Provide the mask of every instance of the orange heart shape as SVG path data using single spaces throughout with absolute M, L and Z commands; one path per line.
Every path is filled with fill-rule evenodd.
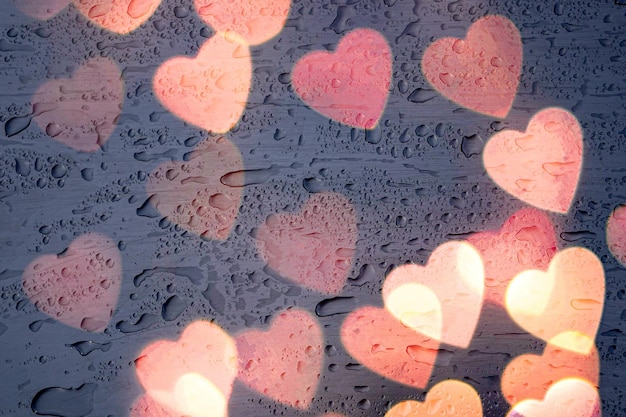
M 404 326 L 385 309 L 370 307 L 363 307 L 352 312 L 344 321 L 341 328 L 341 340 L 348 353 L 360 363 L 381 376 L 400 383 L 418 388 L 423 388 L 427 385 L 435 364 L 439 347 L 439 341 L 427 336 L 422 335 L 415 331 Z
M 504 306 L 504 297 L 506 289 L 512 278 L 522 271 L 529 269 L 546 270 L 557 249 L 556 244 L 556 237 L 552 223 L 545 213 L 533 208 L 525 208 L 514 213 L 505 222 L 499 231 L 486 231 L 473 234 L 466 240 L 479 251 L 483 259 L 485 270 L 485 286 L 486 290 L 485 299 L 495 304 Z
M 238 365 L 236 345 L 230 336 L 214 323 L 198 321 L 191 324 L 186 328 L 177 342 L 167 341 L 157 341 L 146 347 L 135 362 L 137 377 L 149 396 L 158 402 L 168 413 L 179 413 L 193 417 L 226 417 L 227 407 Z
M 292 72 L 292 84 L 296 92 L 305 103 L 320 114 L 347 125 L 363 129 L 374 129 L 383 113 L 389 92 L 392 66 L 392 53 L 385 38 L 379 33 L 371 29 L 356 29 L 345 36 L 339 43 L 334 53 L 322 52 L 318 51 L 307 54 L 296 63 Z
M 431 388 L 427 394 L 424 402 L 421 402 L 409 400 L 401 402 L 393 406 L 385 415 L 385 417 L 420 417 L 424 416 L 441 417 L 455 416 L 472 417 L 483 417 L 483 412 L 481 400 L 476 391 L 469 385 L 460 381 L 454 380 L 447 380 L 439 383 Z
M 548 271 L 528 270 L 517 275 L 511 282 L 506 293 L 506 308 L 509 314 L 519 326 L 541 339 L 563 348 L 586 354 L 593 348 L 593 342 L 599 325 L 604 303 L 605 280 L 602 263 L 592 252 L 584 248 L 572 247 L 557 253 L 551 261 Z
M 101 27 L 118 34 L 128 34 L 137 28 L 151 17 L 161 3 L 161 0 L 73 0 L 75 7 L 86 17 L 94 23 Z
M 615 208 L 608 218 L 606 229 L 606 235 L 607 245 L 611 253 L 622 265 L 626 265 L 626 205 L 620 205 L 619 207 Z
M 582 131 L 575 116 L 565 110 L 556 108 L 548 108 L 539 112 L 531 119 L 525 132 L 506 130 L 498 133 L 491 138 L 483 150 L 483 160 L 486 171 L 496 184 L 515 197 L 535 207 L 560 213 L 566 213 L 575 194 L 582 164 L 583 144 Z
M 423 73 L 432 86 L 444 96 L 465 107 L 477 112 L 501 118 L 506 117 L 510 110 L 517 91 L 521 71 L 523 50 L 520 34 L 514 23 L 504 16 L 492 15 L 481 18 L 471 25 L 464 40 L 456 38 L 443 38 L 432 43 L 426 50 L 423 56 L 421 65 Z
M 282 30 L 290 11 L 291 0 L 194 0 L 194 4 L 199 16 L 217 32 L 233 32 L 240 36 L 251 45 L 257 45 L 267 41 L 275 36 Z
M 481 257 L 474 247 L 467 242 L 451 241 L 441 245 L 432 253 L 426 266 L 421 266 L 413 264 L 400 266 L 391 271 L 385 280 L 382 291 L 385 308 L 395 317 L 409 327 L 414 328 L 427 336 L 433 337 L 444 343 L 467 348 L 472 338 L 482 309 L 484 286 L 484 271 Z
M 116 243 L 105 236 L 95 233 L 88 233 L 77 237 L 61 255 L 46 255 L 36 258 L 25 268 L 22 278 L 22 290 L 39 310 L 62 323 L 72 327 L 92 332 L 99 332 L 105 329 L 114 311 L 119 295 L 122 277 L 122 265 L 121 256 Z
M 156 71 L 153 81 L 153 90 L 164 107 L 183 120 L 206 130 L 216 133 L 224 133 L 230 130 L 238 121 L 245 108 L 250 88 L 252 73 L 251 55 L 248 46 L 234 34 L 218 33 L 208 40 L 200 49 L 195 58 L 175 57 L 163 63 Z
M 151 174 L 146 186 L 147 193 L 152 194 L 151 201 L 159 211 L 181 227 L 205 238 L 224 240 L 228 237 L 233 226 L 241 204 L 242 188 L 226 186 L 219 179 L 228 173 L 242 171 L 243 165 L 238 148 L 226 138 L 208 138 L 198 144 L 187 161 L 178 161 L 163 163 Z
M 527 354 L 516 357 L 506 367 L 501 377 L 502 392 L 509 404 L 514 404 L 527 399 L 543 399 L 552 384 L 564 378 L 575 377 L 582 378 L 597 386 L 599 382 L 599 360 L 598 353 L 595 347 L 587 354 L 581 354 L 549 344 L 548 343 L 542 355 Z
M 515 405 L 506 417 L 552 417 L 557 414 L 569 417 L 601 417 L 600 399 L 596 388 L 586 381 L 574 378 L 567 378 L 559 381 L 552 385 L 547 392 L 544 401 L 534 400 L 525 400 Z
M 121 112 L 124 98 L 123 93 L 124 88 L 119 69 L 114 62 L 106 58 L 95 58 L 88 61 L 77 69 L 71 78 L 50 81 L 41 86 L 33 97 L 33 118 L 41 128 L 46 133 L 55 140 L 80 151 L 87 152 L 96 152 L 106 143 L 116 126 L 116 121 Z
M 309 408 L 317 389 L 322 369 L 322 348 L 323 338 L 322 331 L 314 317 L 304 310 L 291 309 L 282 312 L 275 318 L 267 331 L 253 330 L 247 331 L 239 335 L 236 340 L 237 346 L 240 356 L 240 364 L 239 377 L 242 382 L 254 390 L 279 402 L 302 409 Z
M 297 214 L 278 214 L 269 217 L 257 231 L 255 236 L 259 251 L 270 267 L 284 277 L 306 287 L 328 294 L 336 294 L 341 292 L 351 268 L 356 245 L 357 231 L 357 219 L 355 210 L 349 200 L 340 194 L 328 192 L 314 194 Z

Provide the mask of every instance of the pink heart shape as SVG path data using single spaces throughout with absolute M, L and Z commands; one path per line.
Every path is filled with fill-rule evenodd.
M 159 404 L 163 415 L 195 415 L 197 410 L 204 409 L 203 416 L 222 417 L 227 416 L 227 408 L 237 370 L 238 363 L 236 346 L 232 338 L 216 324 L 206 321 L 197 321 L 188 325 L 177 342 L 163 340 L 155 342 L 146 347 L 135 361 L 137 377 L 149 396 Z
M 227 186 L 221 182 L 221 178 L 228 173 L 242 171 L 243 164 L 239 150 L 231 141 L 223 137 L 218 139 L 208 138 L 198 144 L 188 161 L 176 161 L 163 163 L 151 174 L 146 186 L 147 193 L 153 195 L 151 201 L 159 211 L 181 227 L 205 238 L 224 240 L 229 236 L 241 205 L 242 188 Z
M 322 348 L 323 338 L 322 331 L 314 317 L 304 310 L 291 309 L 282 312 L 275 318 L 267 331 L 251 330 L 240 334 L 236 339 L 240 362 L 239 378 L 245 384 L 256 391 L 277 401 L 297 408 L 308 409 L 317 390 L 322 368 Z
M 607 220 L 606 235 L 607 244 L 610 252 L 622 265 L 626 265 L 626 205 L 620 205 L 614 209 Z
M 163 63 L 156 71 L 153 82 L 154 91 L 164 107 L 183 120 L 209 131 L 223 133 L 229 131 L 238 121 L 246 105 L 251 82 L 252 66 L 250 52 L 247 45 L 234 34 L 218 33 L 207 41 L 200 49 L 195 58 L 175 57 Z
M 372 307 L 363 307 L 352 312 L 344 321 L 341 328 L 341 340 L 348 353 L 360 363 L 383 377 L 417 388 L 423 388 L 427 385 L 435 364 L 439 347 L 439 341 L 420 334 L 415 331 L 404 326 L 384 309 Z
M 71 78 L 50 81 L 41 86 L 33 97 L 33 118 L 41 128 L 51 137 L 61 143 L 83 152 L 96 152 L 106 143 L 115 128 L 117 118 L 120 114 L 124 99 L 123 94 L 124 87 L 119 69 L 114 62 L 106 58 L 95 58 L 88 61 L 77 69 Z
M 232 31 L 240 36 L 253 46 L 270 40 L 281 31 L 289 15 L 291 0 L 194 0 L 194 4 L 199 16 L 217 32 L 223 32 Z
M 151 17 L 161 3 L 161 0 L 73 0 L 75 7 L 86 17 L 96 24 L 106 29 L 119 34 L 127 34 L 136 29 Z
M 496 184 L 515 197 L 537 208 L 566 214 L 575 194 L 582 164 L 583 144 L 583 135 L 576 117 L 563 109 L 549 108 L 539 112 L 531 119 L 525 132 L 506 130 L 498 133 L 491 138 L 483 150 L 483 160 L 486 171 Z
M 122 276 L 121 256 L 117 248 L 117 244 L 105 236 L 94 233 L 88 233 L 76 238 L 62 255 L 46 255 L 36 258 L 25 268 L 22 278 L 23 291 L 39 310 L 62 323 L 69 326 L 92 332 L 99 332 L 105 329 L 113 313 L 118 299 Z
M 257 230 L 256 237 L 259 251 L 270 267 L 284 277 L 304 286 L 323 293 L 336 294 L 341 291 L 351 269 L 357 237 L 356 212 L 351 203 L 343 195 L 327 192 L 314 194 L 297 214 L 279 214 L 268 217 L 265 223 Z
M 19 10 L 28 16 L 29 16 L 38 20 L 47 20 L 53 17 L 59 13 L 73 1 L 71 0 L 13 0 Z
M 417 324 L 416 328 L 426 335 L 445 343 L 461 347 L 467 347 L 471 341 L 480 316 L 483 303 L 484 287 L 484 271 L 481 256 L 468 242 L 450 241 L 439 246 L 431 255 L 426 266 L 410 264 L 400 266 L 391 271 L 384 281 L 382 292 L 385 308 L 404 323 Z M 438 305 L 432 302 L 433 298 L 438 299 Z
M 472 235 L 466 240 L 471 244 L 481 253 L 485 268 L 485 286 L 486 290 L 485 299 L 497 305 L 504 306 L 504 296 L 509 283 L 520 272 L 530 269 L 547 270 L 550 261 L 557 251 L 556 236 L 551 221 L 545 213 L 533 208 L 525 208 L 514 213 L 505 222 L 500 230 L 479 232 Z
M 307 54 L 298 61 L 292 70 L 292 84 L 296 92 L 304 102 L 320 114 L 347 125 L 364 129 L 374 129 L 383 113 L 389 92 L 392 64 L 392 53 L 386 40 L 380 33 L 371 29 L 356 29 L 345 36 L 339 43 L 334 53 L 317 51 Z
M 510 110 L 517 91 L 522 63 L 522 46 L 520 34 L 514 23 L 503 16 L 492 15 L 481 18 L 471 25 L 464 40 L 456 38 L 442 38 L 432 43 L 426 50 L 422 59 L 422 70 L 426 78 L 438 92 L 455 102 L 476 112 L 503 118 L 507 115 Z

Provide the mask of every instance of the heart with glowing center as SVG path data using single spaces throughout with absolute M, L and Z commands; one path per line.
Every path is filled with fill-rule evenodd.
M 322 369 L 322 346 L 323 340 L 322 331 L 314 317 L 304 310 L 292 309 L 280 313 L 267 331 L 251 330 L 243 333 L 236 338 L 240 361 L 239 379 L 254 390 L 279 402 L 302 409 L 308 409 L 316 392 Z
M 374 307 L 363 307 L 352 312 L 345 320 L 341 328 L 341 340 L 348 353 L 360 363 L 380 375 L 394 381 L 417 388 L 423 388 L 427 385 L 436 361 L 440 342 L 434 339 L 420 334 L 414 330 L 406 327 L 401 323 L 386 310 Z
M 556 108 L 549 108 L 539 112 L 531 119 L 525 132 L 506 130 L 498 133 L 491 138 L 483 150 L 483 160 L 486 171 L 496 184 L 515 197 L 535 207 L 560 213 L 566 213 L 575 194 L 579 178 L 582 162 L 583 134 L 575 116 L 564 110 Z
M 607 245 L 611 253 L 622 265 L 626 265 L 626 205 L 621 205 L 612 212 L 607 222 L 606 235 Z
M 95 58 L 88 61 L 77 69 L 71 78 L 50 81 L 41 86 L 33 97 L 33 118 L 46 134 L 61 143 L 83 152 L 97 152 L 106 142 L 116 127 L 116 119 L 120 115 L 123 101 L 123 84 L 120 71 L 114 62 L 106 58 Z
M 356 214 L 354 207 L 344 196 L 334 193 L 324 192 L 315 194 L 306 202 L 299 214 L 279 214 L 270 216 L 258 230 L 255 236 L 259 251 L 270 267 L 282 276 L 309 288 L 328 294 L 340 293 L 351 269 L 357 237 Z
M 281 31 L 288 17 L 292 0 L 194 0 L 194 4 L 199 16 L 217 32 L 223 32 L 232 31 L 240 36 L 252 45 L 257 45 L 271 39 Z
M 471 25 L 465 39 L 445 38 L 437 40 L 426 49 L 422 59 L 422 70 L 426 78 L 438 92 L 455 102 L 476 112 L 503 118 L 509 113 L 517 91 L 522 63 L 522 46 L 520 34 L 514 23 L 502 16 L 491 15 L 480 19 Z
M 236 345 L 230 336 L 214 323 L 198 321 L 191 324 L 186 328 L 177 342 L 167 341 L 157 341 L 146 347 L 135 362 L 137 377 L 149 396 L 170 412 L 193 417 L 223 417 L 227 415 L 228 404 L 238 364 Z
M 339 43 L 334 53 L 317 51 L 307 54 L 297 62 L 292 71 L 292 84 L 296 92 L 304 102 L 316 111 L 327 117 L 347 125 L 363 129 L 374 129 L 383 113 L 389 92 L 392 64 L 392 54 L 385 38 L 379 33 L 370 29 L 357 29 L 346 35 Z
M 543 401 L 531 399 L 523 401 L 515 405 L 506 417 L 552 417 L 556 415 L 561 415 L 569 417 L 601 417 L 600 399 L 597 389 L 586 381 L 574 378 L 568 378 L 559 381 L 552 385 L 547 392 Z
M 597 386 L 599 382 L 599 359 L 597 351 L 594 346 L 588 354 L 581 354 L 549 344 L 548 343 L 542 355 L 527 354 L 516 357 L 506 367 L 501 377 L 502 392 L 509 404 L 515 404 L 526 399 L 543 399 L 548 389 L 554 382 L 564 378 L 575 377 L 582 378 Z
M 142 24 L 150 18 L 160 4 L 162 0 L 73 0 L 74 5 L 80 12 L 94 23 L 106 29 L 119 34 L 127 34 L 136 29 Z
M 546 270 L 557 249 L 556 244 L 556 236 L 551 222 L 544 212 L 533 208 L 526 208 L 516 212 L 509 217 L 499 231 L 487 231 L 473 234 L 466 240 L 471 244 L 481 253 L 485 269 L 485 285 L 486 289 L 485 300 L 500 305 L 504 306 L 504 296 L 511 279 L 524 270 L 533 269 Z
M 119 296 L 122 274 L 121 256 L 115 242 L 100 234 L 90 233 L 79 236 L 61 255 L 45 255 L 35 259 L 25 268 L 22 279 L 23 291 L 39 310 L 66 325 L 92 332 L 98 332 L 105 329 L 113 313 Z
M 224 240 L 228 237 L 237 216 L 241 201 L 242 188 L 225 185 L 220 180 L 225 174 L 242 171 L 243 165 L 238 148 L 226 138 L 208 138 L 197 145 L 196 149 L 186 156 L 187 161 L 176 161 L 163 163 L 152 173 L 146 187 L 148 194 L 152 194 L 150 201 L 159 211 L 181 227 L 205 238 Z
M 393 406 L 385 415 L 385 417 L 420 417 L 424 416 L 441 417 L 455 416 L 472 417 L 483 417 L 483 412 L 481 400 L 476 391 L 469 385 L 460 381 L 452 380 L 447 380 L 439 383 L 429 390 L 424 402 L 413 401 L 411 400 L 401 402 Z
M 468 347 L 477 324 L 482 306 L 484 289 L 484 274 L 482 260 L 475 248 L 466 242 L 452 241 L 441 245 L 432 253 L 426 266 L 412 265 L 397 266 L 385 279 L 382 292 L 386 309 L 406 326 L 445 343 L 461 347 Z
M 509 314 L 518 325 L 537 337 L 562 348 L 585 354 L 593 348 L 593 342 L 599 325 L 604 303 L 605 280 L 602 263 L 592 252 L 584 248 L 572 247 L 557 253 L 551 262 L 548 271 L 528 270 L 519 274 L 511 281 L 505 296 L 506 308 Z
M 206 130 L 216 133 L 224 133 L 230 130 L 238 121 L 246 105 L 251 83 L 252 66 L 249 48 L 237 35 L 230 33 L 218 33 L 208 40 L 200 49 L 195 58 L 175 57 L 163 63 L 156 71 L 153 81 L 153 88 L 158 98 L 164 107 L 183 120 Z

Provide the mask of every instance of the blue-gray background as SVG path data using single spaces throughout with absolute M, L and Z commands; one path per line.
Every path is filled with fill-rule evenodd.
M 526 205 L 497 188 L 484 172 L 480 153 L 486 139 L 503 128 L 523 130 L 535 112 L 555 105 L 569 110 L 579 119 L 584 132 L 584 162 L 578 191 L 568 215 L 549 214 L 557 231 L 559 247 L 584 246 L 602 258 L 606 273 L 605 309 L 596 342 L 601 356 L 600 388 L 605 416 L 626 415 L 626 302 L 626 272 L 607 251 L 605 223 L 613 208 L 626 201 L 626 8 L 608 0 L 519 1 L 294 0 L 286 27 L 276 38 L 252 49 L 254 73 L 249 103 L 238 126 L 226 135 L 240 148 L 248 174 L 242 209 L 228 241 L 204 242 L 171 226 L 160 227 L 161 216 L 139 209 L 147 199 L 144 176 L 165 160 L 180 160 L 207 133 L 183 123 L 161 106 L 151 90 L 152 75 L 160 64 L 174 55 L 193 55 L 214 32 L 197 17 L 190 0 L 165 0 L 145 24 L 128 36 L 116 35 L 91 25 L 72 5 L 47 22 L 33 21 L 5 0 L 0 5 L 0 274 L 0 416 L 30 416 L 37 410 L 65 416 L 125 416 L 142 390 L 135 376 L 134 361 L 142 348 L 156 339 L 177 339 L 185 325 L 198 318 L 212 318 L 230 333 L 264 326 L 277 311 L 296 305 L 314 312 L 325 296 L 297 287 L 271 273 L 257 253 L 252 231 L 272 213 L 298 209 L 313 192 L 326 190 L 344 193 L 356 207 L 360 219 L 357 252 L 348 284 L 330 309 L 318 309 L 325 339 L 324 371 L 310 411 L 298 411 L 272 402 L 236 383 L 230 403 L 230 415 L 318 415 L 331 410 L 350 416 L 384 415 L 389 405 L 408 398 L 423 398 L 423 392 L 388 381 L 357 364 L 341 345 L 338 334 L 347 313 L 358 306 L 381 304 L 380 285 L 389 268 L 408 261 L 425 264 L 430 252 L 440 244 L 478 230 L 498 229 L 507 217 Z M 420 58 L 431 41 L 446 36 L 464 37 L 470 23 L 487 14 L 502 14 L 516 23 L 522 36 L 524 57 L 521 82 L 512 110 L 504 121 L 466 111 L 432 90 L 420 70 Z M 289 74 L 295 62 L 311 50 L 332 49 L 346 32 L 359 27 L 375 28 L 387 38 L 393 51 L 392 90 L 379 128 L 367 134 L 328 120 L 305 106 L 291 89 Z M 37 311 L 21 291 L 21 271 L 38 255 L 62 252 L 75 237 L 89 231 L 104 233 L 119 243 L 123 259 L 123 281 L 118 307 L 105 334 L 91 334 L 59 324 Z M 125 85 L 123 115 L 102 152 L 81 154 L 50 139 L 35 123 L 28 124 L 33 92 L 48 80 L 67 75 L 89 57 L 106 56 L 119 63 Z M 504 416 L 508 408 L 499 391 L 499 376 L 507 362 L 523 352 L 540 352 L 544 345 L 516 328 L 502 311 L 486 306 L 474 343 L 467 349 L 446 348 L 431 382 L 454 377 L 472 384 L 482 396 L 486 417 Z M 50 390 L 52 403 L 32 405 L 36 393 L 55 387 L 74 390 Z

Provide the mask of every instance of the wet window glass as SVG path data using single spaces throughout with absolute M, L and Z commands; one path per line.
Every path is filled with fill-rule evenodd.
M 626 106 L 626 5 L 623 1 L 531 0 L 4 0 L 0 5 L 0 270 L 1 416 L 236 417 L 240 416 L 381 417 L 461 416 L 470 417 L 626 416 L 625 388 L 626 368 Z

